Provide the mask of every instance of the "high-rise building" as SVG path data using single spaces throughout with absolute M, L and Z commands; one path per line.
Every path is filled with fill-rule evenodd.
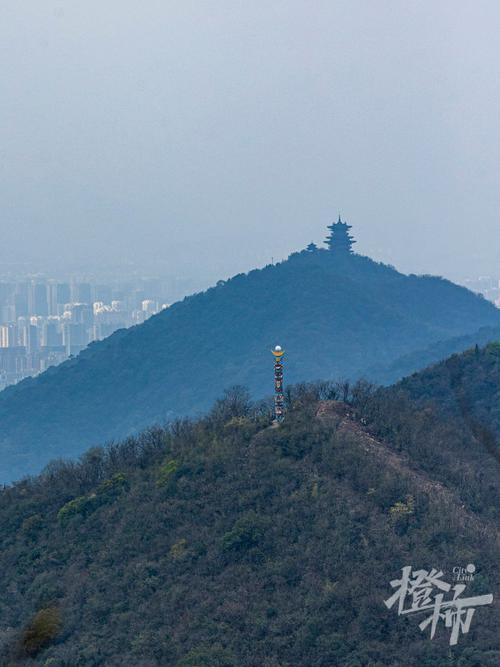
M 57 305 L 63 305 L 71 302 L 71 292 L 70 285 L 66 283 L 57 283 Z
M 107 337 L 116 330 L 140 323 L 158 311 L 166 297 L 163 283 L 152 279 L 139 279 L 127 282 L 114 282 L 108 285 L 94 285 L 87 282 L 61 282 L 56 278 L 45 280 L 39 276 L 15 282 L 0 281 L 0 390 L 4 387 L 17 382 L 27 376 L 42 372 L 51 365 L 62 362 L 69 355 L 76 355 L 92 341 Z
M 16 291 L 14 295 L 15 317 L 24 317 L 28 316 L 29 312 L 29 297 L 30 287 L 29 283 L 21 283 L 16 286 Z
M 48 316 L 48 302 L 47 285 L 44 283 L 38 283 L 34 282 L 31 287 L 30 294 L 29 315 Z
M 28 342 L 27 349 L 28 353 L 34 353 L 38 351 L 39 347 L 39 330 L 36 325 L 30 324 L 28 327 Z
M 5 348 L 9 348 L 18 347 L 19 343 L 18 338 L 18 327 L 14 324 L 9 324 L 5 325 L 0 325 L 0 347 Z
M 29 344 L 29 333 L 30 319 L 26 317 L 20 317 L 17 319 L 18 339 L 18 344 L 23 347 L 28 348 Z
M 41 342 L 41 346 L 51 348 L 58 347 L 62 345 L 62 335 L 59 331 L 58 322 L 53 320 L 50 319 L 44 323 L 42 330 Z
M 9 346 L 9 327 L 6 325 L 0 325 L 0 348 L 8 348 Z
M 71 317 L 72 323 L 79 324 L 83 324 L 89 326 L 91 326 L 93 322 L 93 308 L 91 304 L 87 303 L 76 303 L 71 305 Z
M 86 326 L 81 323 L 75 324 L 68 322 L 63 325 L 63 343 L 67 355 L 74 355 L 79 353 L 88 344 L 88 336 Z
M 58 302 L 57 297 L 58 287 L 57 283 L 53 281 L 49 281 L 47 285 L 48 303 L 48 311 L 49 316 L 58 316 Z
M 92 286 L 88 283 L 77 283 L 73 285 L 72 296 L 72 302 L 78 303 L 91 304 L 93 300 L 92 295 Z

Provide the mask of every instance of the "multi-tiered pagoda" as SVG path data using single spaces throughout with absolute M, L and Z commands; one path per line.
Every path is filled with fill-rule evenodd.
M 330 251 L 337 253 L 349 254 L 353 254 L 352 245 L 356 242 L 349 232 L 352 226 L 342 221 L 340 215 L 339 216 L 338 221 L 328 226 L 330 233 L 326 240 L 326 243 Z

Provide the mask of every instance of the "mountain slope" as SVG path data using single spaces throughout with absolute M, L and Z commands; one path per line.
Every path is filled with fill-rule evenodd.
M 500 327 L 483 327 L 472 334 L 468 334 L 437 342 L 423 349 L 409 353 L 389 364 L 376 364 L 365 373 L 368 378 L 373 378 L 379 383 L 388 385 L 396 382 L 403 378 L 423 369 L 452 355 L 463 352 L 468 349 L 477 346 L 482 347 L 491 342 L 500 341 Z
M 407 566 L 442 569 L 448 581 L 455 566 L 474 562 L 478 573 L 467 594 L 498 592 L 498 519 L 493 506 L 494 490 L 476 481 L 473 498 L 467 480 L 457 485 L 447 465 L 435 466 L 432 454 L 417 463 L 411 449 L 438 442 L 442 457 L 454 459 L 462 427 L 428 412 L 425 434 L 416 422 L 406 424 L 410 439 L 378 438 L 363 425 L 361 414 L 377 416 L 390 433 L 401 433 L 401 417 L 395 396 L 357 385 L 347 405 L 324 398 L 335 393 L 332 387 L 300 387 L 292 393 L 286 420 L 279 428 L 269 428 L 269 415 L 251 407 L 240 393 L 219 402 L 207 417 L 197 422 L 177 422 L 168 432 L 156 428 L 107 451 L 90 450 L 81 464 L 52 465 L 42 476 L 0 491 L 0 529 L 4 540 L 0 554 L 0 660 L 7 667 L 49 666 L 223 667 L 362 667 L 467 667 L 494 667 L 500 658 L 499 603 L 476 611 L 470 632 L 450 651 L 449 632 L 441 622 L 433 641 L 417 628 L 421 618 L 399 616 L 382 603 L 393 591 L 389 584 Z M 465 457 L 473 477 L 481 470 Z M 498 487 L 500 470 L 490 466 Z
M 451 357 L 403 380 L 394 386 L 374 389 L 364 384 L 355 400 L 357 415 L 375 435 L 391 442 L 396 449 L 406 452 L 411 461 L 433 475 L 442 469 L 446 473 L 449 485 L 461 490 L 462 500 L 476 510 L 489 515 L 496 523 L 500 522 L 500 486 L 498 482 L 498 473 L 500 469 L 500 343 L 492 343 L 482 348 L 476 348 Z
M 155 422 L 162 422 L 175 415 L 201 413 L 224 388 L 236 383 L 247 385 L 256 397 L 270 392 L 270 346 L 279 341 L 287 350 L 287 382 L 338 376 L 359 377 L 376 361 L 389 364 L 404 354 L 440 340 L 500 324 L 500 312 L 489 303 L 458 286 L 439 278 L 404 276 L 393 269 L 356 255 L 343 257 L 327 251 L 297 253 L 284 263 L 236 277 L 207 291 L 184 300 L 139 327 L 119 332 L 102 342 L 92 345 L 75 359 L 0 393 L 0 481 L 7 481 L 40 469 L 51 457 L 76 455 L 96 442 L 123 437 Z
M 493 437 L 500 438 L 500 342 L 489 344 L 482 348 L 476 347 L 462 354 L 453 356 L 421 372 L 404 379 L 399 385 L 413 399 L 421 402 L 430 401 L 439 405 L 440 409 L 467 425 L 480 424 L 482 428 L 491 430 Z M 500 461 L 500 448 L 497 455 Z

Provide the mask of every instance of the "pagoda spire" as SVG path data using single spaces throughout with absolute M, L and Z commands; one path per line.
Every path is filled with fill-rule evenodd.
M 349 254 L 353 254 L 352 246 L 357 241 L 348 233 L 352 226 L 342 221 L 339 213 L 337 222 L 329 225 L 328 228 L 330 232 L 326 240 L 326 243 L 330 251 L 337 253 Z

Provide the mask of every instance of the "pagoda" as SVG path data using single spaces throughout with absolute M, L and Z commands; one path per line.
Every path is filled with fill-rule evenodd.
M 336 253 L 349 254 L 353 254 L 352 245 L 356 242 L 349 232 L 352 226 L 342 221 L 340 215 L 339 216 L 338 221 L 328 226 L 330 233 L 326 240 L 327 245 L 329 250 Z

